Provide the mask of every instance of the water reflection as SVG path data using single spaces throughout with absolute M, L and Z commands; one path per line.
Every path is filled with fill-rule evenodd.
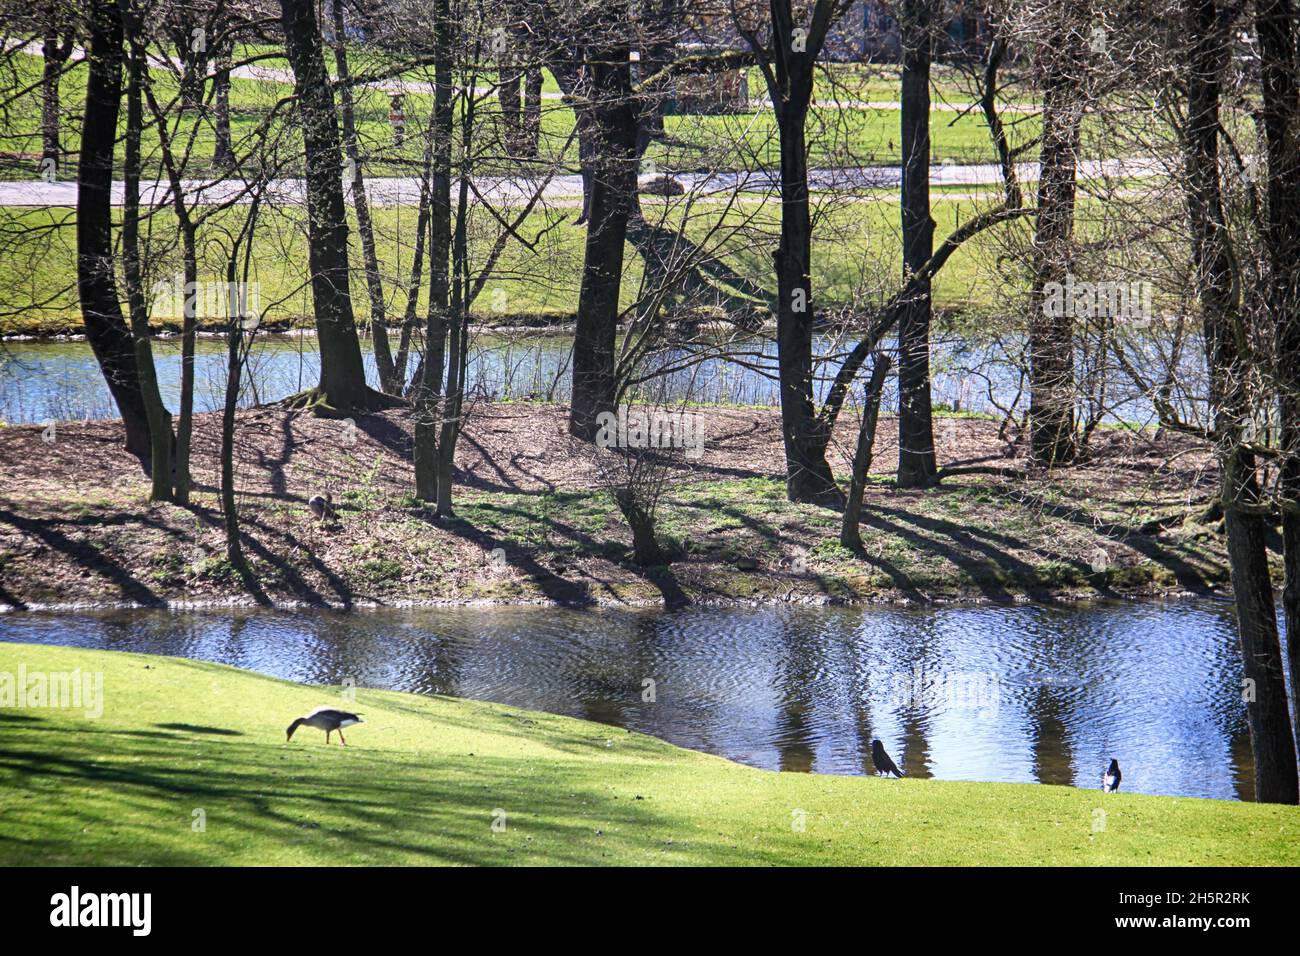
M 235 611 L 184 613 L 144 611 L 0 617 L 0 638 L 173 655 L 222 662 L 304 682 L 333 685 L 344 683 L 483 699 L 601 721 L 768 769 L 849 774 L 871 773 L 870 743 L 877 736 L 909 776 L 1096 786 L 1108 758 L 1120 758 L 1126 791 L 1252 799 L 1250 751 L 1239 690 L 1240 663 L 1227 606 L 1212 601 L 1166 605 L 1108 605 L 1077 608 L 809 609 L 705 609 L 645 613 L 524 608 L 386 610 L 350 613 Z

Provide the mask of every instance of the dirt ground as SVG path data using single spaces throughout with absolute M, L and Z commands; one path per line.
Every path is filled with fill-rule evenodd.
M 855 555 L 838 546 L 839 510 L 785 502 L 779 414 L 774 410 L 702 408 L 704 455 L 673 472 L 659 509 L 659 531 L 672 563 L 645 570 L 631 562 L 630 531 L 602 488 L 591 451 L 567 436 L 564 406 L 519 403 L 480 405 L 472 413 L 457 452 L 456 517 L 439 519 L 413 499 L 410 418 L 405 410 L 339 421 L 269 406 L 240 414 L 236 447 L 240 519 L 253 576 L 244 579 L 227 563 L 217 498 L 219 422 L 212 414 L 197 418 L 193 461 L 196 491 L 190 508 L 147 502 L 148 484 L 115 422 L 60 423 L 50 435 L 38 427 L 0 427 L 0 603 L 19 608 L 71 603 L 166 604 L 241 601 L 346 606 L 373 603 L 490 601 L 631 604 L 1057 599 L 1139 593 L 1206 593 L 1225 587 L 1226 571 L 1219 529 L 1193 521 L 1214 491 L 1215 477 L 1205 453 L 1185 439 L 1103 429 L 1094 434 L 1087 462 L 1045 476 L 1031 472 L 991 421 L 940 416 L 935 429 L 941 466 L 990 469 L 946 478 L 938 488 L 901 492 L 889 479 L 897 459 L 895 421 L 882 417 L 863 513 L 864 552 Z M 846 415 L 835 436 L 832 467 L 845 478 L 857 424 Z M 305 507 L 310 496 L 327 492 L 339 508 L 339 520 L 322 526 Z

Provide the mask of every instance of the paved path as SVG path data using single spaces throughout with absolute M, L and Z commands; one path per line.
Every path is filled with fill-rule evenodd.
M 764 197 L 775 193 L 778 174 L 770 169 L 750 172 L 684 173 L 673 176 L 689 192 L 701 197 L 725 196 L 737 191 Z M 811 170 L 809 187 L 816 192 L 854 191 L 897 188 L 902 180 L 899 166 Z M 0 206 L 50 207 L 76 205 L 76 183 L 33 180 L 0 182 Z M 989 187 L 1001 183 L 1001 169 L 995 164 L 940 164 L 932 167 L 930 181 L 933 186 Z M 1092 181 L 1109 178 L 1141 178 L 1161 175 L 1166 169 L 1159 160 L 1138 158 L 1083 162 L 1079 179 Z M 383 206 L 417 205 L 421 186 L 418 177 L 368 178 L 366 192 L 372 204 Z M 504 206 L 520 206 L 535 191 L 537 181 L 521 177 L 481 177 L 474 181 L 482 195 Z M 186 180 L 183 186 L 191 203 L 212 205 L 231 201 L 244 189 L 240 182 Z M 554 177 L 545 188 L 541 199 L 548 205 L 563 205 L 582 196 L 581 177 L 572 174 Z M 304 180 L 286 177 L 273 183 L 268 198 L 276 204 L 295 205 L 305 202 Z M 142 201 L 151 205 L 164 203 L 168 189 L 167 181 L 158 180 L 141 183 Z M 1033 181 L 1038 173 L 1037 163 L 1019 164 L 1017 173 L 1023 183 Z M 123 183 L 114 182 L 112 204 L 123 205 Z M 958 198 L 946 193 L 936 195 L 934 199 Z M 642 176 L 643 183 L 653 177 Z

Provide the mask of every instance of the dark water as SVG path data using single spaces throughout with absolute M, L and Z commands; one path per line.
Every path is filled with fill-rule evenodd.
M 1036 782 L 1095 787 L 1110 756 L 1120 760 L 1126 791 L 1230 799 L 1253 799 L 1251 759 L 1240 688 L 1241 666 L 1228 605 L 1210 602 L 1053 608 L 849 609 L 697 609 L 675 612 L 625 612 L 529 608 L 380 610 L 347 613 L 238 611 L 183 613 L 153 611 L 0 615 L 0 639 L 165 654 L 226 663 L 297 681 L 377 687 L 482 699 L 600 721 L 767 769 L 852 774 L 870 772 L 870 740 L 879 736 L 896 761 L 912 776 L 985 781 Z
M 36 423 L 117 417 L 109 392 L 88 345 L 82 341 L 0 342 L 0 423 Z M 467 376 L 474 395 L 494 399 L 567 400 L 570 386 L 572 335 L 531 333 L 512 335 L 484 332 L 475 336 Z M 678 369 L 645 386 L 641 399 L 776 406 L 778 398 L 775 346 L 769 339 L 761 338 L 733 343 L 712 358 L 681 369 L 681 351 L 666 351 L 653 357 L 651 367 Z M 981 413 L 997 413 L 1023 399 L 1017 342 L 975 342 L 949 336 L 935 338 L 932 351 L 933 400 L 937 404 Z M 313 335 L 259 335 L 252 351 L 241 401 L 244 406 L 278 400 L 317 383 L 320 361 Z M 197 340 L 195 368 L 195 406 L 201 412 L 219 409 L 223 401 L 226 355 L 224 340 L 207 337 Z M 1109 419 L 1145 423 L 1153 418 L 1148 398 L 1115 368 L 1109 368 L 1105 401 Z M 157 339 L 153 347 L 163 400 L 174 413 L 178 409 L 181 371 L 179 337 Z M 1195 348 L 1189 348 L 1183 358 L 1182 380 L 1194 384 L 1201 377 Z M 819 336 L 815 347 L 818 355 L 843 355 L 847 342 Z M 821 369 L 817 385 L 820 401 L 839 363 L 832 358 Z M 378 383 L 368 339 L 362 342 L 369 380 Z M 896 396 L 890 390 L 885 397 L 886 408 L 896 407 Z M 1136 350 L 1129 352 L 1129 361 L 1141 364 Z M 1182 409 L 1189 421 L 1196 417 L 1189 409 Z M 1162 359 L 1153 353 L 1148 359 L 1158 364 Z

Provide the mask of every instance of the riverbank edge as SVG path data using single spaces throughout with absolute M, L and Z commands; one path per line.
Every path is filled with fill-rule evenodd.
M 41 614 L 142 610 L 154 610 L 175 613 L 247 609 L 260 609 L 278 611 L 318 610 L 341 612 L 435 608 L 494 608 L 671 610 L 794 607 L 825 608 L 953 608 L 1043 606 L 1073 606 L 1121 603 L 1174 603 L 1201 600 L 1232 602 L 1231 591 L 1194 592 L 1183 589 L 1149 588 L 1103 594 L 1095 591 L 1073 590 L 1017 593 L 1011 601 L 995 600 L 974 592 L 952 597 L 938 597 L 921 601 L 896 592 L 848 598 L 827 594 L 790 598 L 774 591 L 760 598 L 734 598 L 702 597 L 671 608 L 663 599 L 645 599 L 568 601 L 543 597 L 517 599 L 459 598 L 337 601 L 273 600 L 262 604 L 245 593 L 194 599 L 172 599 L 156 604 L 129 601 L 75 600 L 63 602 L 28 602 L 21 606 L 0 602 L 0 616 L 28 613 Z
M 286 745 L 284 721 L 340 694 L 341 688 L 302 684 L 227 665 L 156 654 L 0 641 L 0 670 L 26 665 L 27 673 L 101 675 L 109 706 L 98 716 L 49 707 L 16 709 L 7 722 L 8 784 L 0 789 L 0 863 L 28 866 L 21 848 L 40 844 L 42 862 L 88 865 L 395 864 L 464 862 L 480 864 L 931 865 L 1293 865 L 1300 861 L 1300 809 L 1276 805 L 1034 784 L 887 778 L 765 771 L 606 724 L 471 699 L 349 687 L 349 707 L 366 717 L 347 747 L 325 746 L 319 732 L 304 730 Z M 322 800 L 319 788 L 325 780 L 347 800 Z M 46 757 L 57 741 L 64 770 L 50 769 Z M 202 802 L 204 828 L 191 825 L 196 801 Z

